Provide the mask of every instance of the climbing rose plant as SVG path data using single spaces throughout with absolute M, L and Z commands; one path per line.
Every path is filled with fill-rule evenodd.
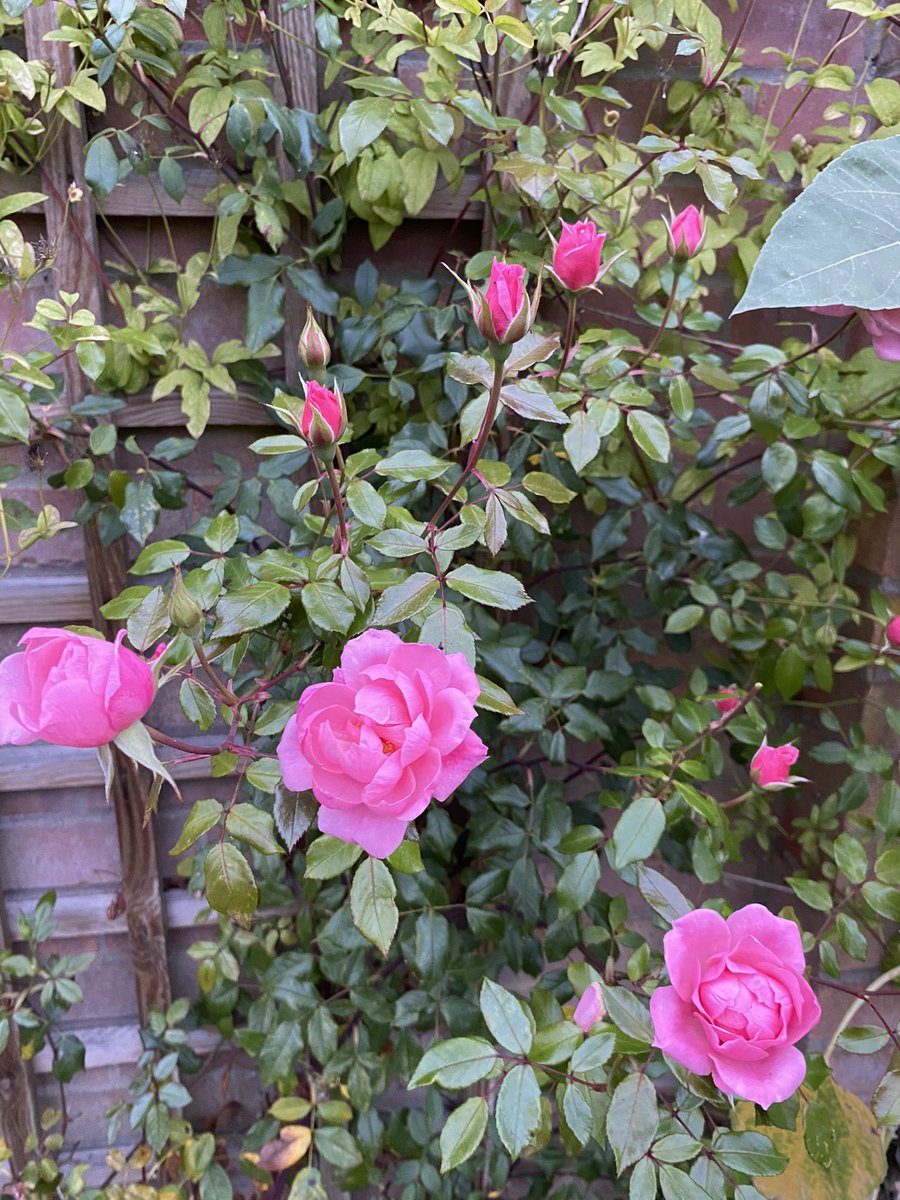
M 869 1196 L 885 1172 L 880 1133 L 900 1122 L 900 1074 L 885 1058 L 874 1093 L 856 1098 L 831 1073 L 846 1056 L 900 1048 L 882 1003 L 900 969 L 900 790 L 887 737 L 833 696 L 836 678 L 877 668 L 896 684 L 900 638 L 892 600 L 852 572 L 862 521 L 888 509 L 898 465 L 893 260 L 874 212 L 891 185 L 889 133 L 898 107 L 891 79 L 849 88 L 841 68 L 797 58 L 803 98 L 835 88 L 826 137 L 782 142 L 750 102 L 755 84 L 714 8 L 695 0 L 507 11 L 454 1 L 419 14 L 388 3 L 316 6 L 315 39 L 331 101 L 318 115 L 294 107 L 289 77 L 273 88 L 259 46 L 282 32 L 277 11 L 215 0 L 203 10 L 204 50 L 185 38 L 184 11 L 168 5 L 72 7 L 59 32 L 78 52 L 78 80 L 52 100 L 44 64 L 8 57 L 6 156 L 26 169 L 45 151 L 25 109 L 95 103 L 84 184 L 98 204 L 137 173 L 179 204 L 189 168 L 209 169 L 216 218 L 208 248 L 184 250 L 176 224 L 160 216 L 170 255 L 147 266 L 118 242 L 108 322 L 67 293 L 35 302 L 26 285 L 44 264 L 12 216 L 41 200 L 31 192 L 3 202 L 4 287 L 42 341 L 23 355 L 7 340 L 0 431 L 72 506 L 71 524 L 43 493 L 40 511 L 0 495 L 5 566 L 75 523 L 93 522 L 106 545 L 127 537 L 134 582 L 101 611 L 121 632 L 30 630 L 0 666 L 0 741 L 97 748 L 109 784 L 119 748 L 153 774 L 147 808 L 174 801 L 179 761 L 207 760 L 213 780 L 185 810 L 170 872 L 217 915 L 215 930 L 193 945 L 198 994 L 150 1017 L 130 1094 L 110 1114 L 113 1138 L 139 1142 L 90 1200 L 123 1198 L 126 1167 L 145 1169 L 142 1193 L 230 1200 L 234 1190 L 321 1200 L 332 1186 L 417 1200 L 505 1194 L 575 1200 L 611 1177 L 636 1200 L 753 1200 L 761 1196 Z M 19 925 L 28 955 L 0 952 L 6 1004 L 0 1030 L 28 1058 L 49 1048 L 58 1082 L 77 1090 L 84 1049 L 66 1020 L 84 961 L 51 959 L 52 895 Z M 228 1138 L 191 1126 L 189 1103 L 202 1061 L 189 1042 L 201 1025 L 253 1061 L 260 1089 L 252 1121 Z M 400 281 L 371 260 L 429 201 L 440 175 L 451 190 L 476 181 L 483 246 L 465 233 L 466 197 L 450 230 Z M 257 401 L 274 425 L 238 458 L 221 452 L 209 417 L 220 394 Z M 82 1195 L 86 1164 L 67 1169 L 56 1132 L 41 1140 L 15 1186 Z M 187 436 L 126 435 L 113 418 L 143 394 L 180 400 Z M 193 318 L 228 295 L 246 300 L 242 335 L 192 339 Z M 661 103 L 625 135 L 648 63 L 678 61 Z M 745 311 L 796 307 L 788 333 L 763 321 L 744 347 L 724 323 L 736 300 Z M 299 338 L 300 373 L 282 367 L 286 318 L 300 300 L 309 307 Z M 57 364 L 75 357 L 88 388 L 69 404 Z M 524 77 L 527 108 L 505 112 L 500 79 Z M 859 207 L 836 240 L 828 206 L 849 193 Z M 198 438 L 213 446 L 214 492 L 193 465 Z M 818 1020 L 827 991 L 847 1002 L 836 1028 Z M 102 88 L 132 108 L 128 130 L 108 114 Z M 840 270 L 854 237 L 871 270 Z M 415 50 L 419 76 L 411 88 L 402 56 Z M 878 963 L 869 986 L 845 972 Z M 351 269 L 360 222 L 370 244 Z M 892 693 L 879 708 L 900 729 Z M 783 184 L 806 188 L 789 208 Z

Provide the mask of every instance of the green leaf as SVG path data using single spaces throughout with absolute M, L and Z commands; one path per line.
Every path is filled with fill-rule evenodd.
M 798 455 L 792 446 L 784 442 L 777 442 L 767 448 L 763 455 L 761 466 L 762 477 L 767 487 L 773 492 L 777 492 L 787 485 L 795 476 L 798 463 Z
M 440 1143 L 442 1158 L 440 1170 L 442 1174 L 458 1166 L 472 1155 L 481 1143 L 488 1122 L 488 1110 L 486 1100 L 481 1097 L 471 1097 L 452 1113 L 445 1123 L 440 1135 Z
M 656 1170 L 652 1161 L 647 1158 L 643 1158 L 636 1164 L 629 1183 L 629 1200 L 656 1200 L 657 1194 L 657 1185 Z
M 572 467 L 578 474 L 599 454 L 601 439 L 595 423 L 591 420 L 586 411 L 580 410 L 572 415 L 570 422 L 563 435 L 563 444 Z
M 207 546 L 216 553 L 224 554 L 233 547 L 239 535 L 240 527 L 240 519 L 234 514 L 223 510 L 210 523 L 204 535 L 204 540 Z
M 720 1131 L 714 1139 L 712 1147 L 718 1160 L 723 1167 L 753 1176 L 771 1176 L 780 1174 L 788 1163 L 786 1157 L 776 1149 L 767 1135 L 750 1131 L 740 1132 L 724 1132 Z
M 774 676 L 775 684 L 784 699 L 789 699 L 797 693 L 802 687 L 806 677 L 807 667 L 807 661 L 802 651 L 793 644 L 788 644 L 779 654 L 775 664 Z
M 29 413 L 26 403 L 15 391 L 0 384 L 0 436 L 6 437 L 25 444 L 29 442 L 29 428 L 30 420 Z
M 450 572 L 446 577 L 446 584 L 463 595 L 478 602 L 498 609 L 515 610 L 531 602 L 519 580 L 504 572 L 487 570 L 467 564 Z
M 382 860 L 368 857 L 358 867 L 351 886 L 350 899 L 351 912 L 354 924 L 360 933 L 386 956 L 396 933 L 399 917 L 396 901 L 396 886 L 390 871 Z
M 671 448 L 668 430 L 660 418 L 642 409 L 633 409 L 627 413 L 626 424 L 635 442 L 645 455 L 654 461 L 662 463 L 668 462 L 671 455 Z
M 233 637 L 238 634 L 268 625 L 282 614 L 290 602 L 290 591 L 285 587 L 275 582 L 258 582 L 230 593 L 220 599 L 217 606 L 218 622 L 213 635 L 217 638 Z
M 495 1112 L 497 1131 L 503 1144 L 510 1155 L 514 1158 L 521 1154 L 539 1127 L 541 1119 L 540 1090 L 533 1067 L 519 1064 L 513 1067 L 504 1078 L 497 1097 Z
M 349 870 L 361 855 L 362 851 L 360 846 L 342 841 L 328 835 L 322 835 L 310 844 L 307 850 L 305 878 L 323 880 L 330 879 Z
M 872 311 L 900 307 L 900 242 L 893 220 L 885 216 L 900 209 L 900 181 L 896 169 L 900 137 L 893 137 L 852 145 L 818 174 L 775 224 L 756 261 L 745 292 L 734 313 L 764 308 L 844 305 Z
M 644 899 L 660 917 L 670 924 L 693 909 L 676 885 L 659 872 L 643 865 L 638 868 L 638 887 Z
M 642 1073 L 635 1072 L 626 1076 L 613 1093 L 607 1114 L 606 1129 L 607 1137 L 615 1156 L 618 1175 L 644 1155 L 655 1139 L 659 1124 L 659 1114 L 655 1089 L 651 1081 Z
M 166 768 L 158 758 L 150 734 L 141 721 L 137 721 L 115 737 L 114 743 L 122 752 L 166 781 L 178 792 L 177 786 Z
M 298 436 L 285 434 L 271 435 L 256 440 L 250 444 L 249 449 L 261 456 L 269 456 L 307 451 L 309 448 L 306 442 Z
M 847 1052 L 855 1054 L 870 1054 L 878 1052 L 888 1044 L 888 1034 L 881 1026 L 869 1025 L 860 1025 L 851 1027 L 840 1034 L 837 1044 Z
M 119 171 L 119 163 L 110 139 L 102 137 L 96 139 L 90 144 L 85 158 L 84 175 L 86 183 L 98 197 L 104 198 L 112 191 L 118 181 Z
M 186 182 L 183 170 L 179 161 L 171 155 L 165 155 L 159 160 L 158 171 L 160 183 L 166 192 L 176 203 L 180 203 L 186 193 Z
M 502 687 L 478 674 L 477 678 L 480 688 L 480 693 L 475 703 L 477 707 L 505 715 L 517 715 L 522 714 L 523 710 L 517 706 L 511 697 Z
M 397 453 L 378 462 L 375 468 L 379 474 L 409 482 L 431 480 L 438 478 L 447 472 L 451 466 L 450 462 L 436 458 L 424 451 L 416 450 L 406 450 Z
M 195 802 L 187 818 L 177 841 L 170 851 L 171 855 L 179 855 L 192 846 L 206 832 L 217 824 L 223 811 L 222 805 L 217 799 L 209 798 Z
M 421 1058 L 410 1079 L 408 1089 L 432 1084 L 451 1089 L 465 1088 L 493 1074 L 499 1068 L 501 1061 L 494 1048 L 485 1040 L 478 1038 L 455 1038 L 429 1047 Z
M 153 486 L 148 480 L 129 481 L 125 487 L 123 507 L 120 512 L 120 518 L 127 531 L 142 545 L 154 530 L 159 516 L 160 506 L 155 497 Z
M 363 149 L 376 140 L 387 126 L 394 109 L 394 102 L 388 97 L 358 99 L 350 103 L 338 122 L 338 133 L 340 145 L 348 163 L 353 161 Z
M 533 471 L 525 474 L 522 481 L 524 488 L 532 493 L 540 496 L 556 504 L 568 504 L 575 498 L 576 494 L 553 475 L 546 472 Z
M 43 204 L 48 198 L 44 193 L 23 191 L 6 196 L 0 199 L 0 219 L 5 219 L 16 213 L 38 204 Z
M 274 818 L 277 829 L 288 850 L 291 851 L 311 824 L 315 809 L 311 792 L 293 792 L 279 785 L 275 791 Z
M 348 632 L 356 616 L 356 610 L 352 602 L 335 583 L 327 581 L 309 583 L 303 587 L 301 594 L 302 603 L 311 621 L 322 629 L 335 632 L 344 633 Z
M 560 917 L 581 911 L 594 895 L 600 878 L 601 871 L 599 858 L 594 850 L 588 850 L 575 855 L 571 862 L 567 864 L 558 881 L 557 894 Z
M 622 988 L 603 985 L 603 994 L 606 1007 L 607 1019 L 632 1040 L 650 1045 L 654 1038 L 654 1030 L 648 1009 L 636 996 Z
M 85 1065 L 85 1046 L 78 1037 L 70 1033 L 65 1033 L 59 1039 L 54 1048 L 52 1071 L 54 1078 L 61 1083 L 69 1083 L 75 1074 L 84 1069 Z
M 372 624 L 384 626 L 396 624 L 411 617 L 426 607 L 438 589 L 439 583 L 435 577 L 423 572 L 417 572 L 401 583 L 389 586 L 382 594 L 376 608 Z
M 683 1171 L 666 1163 L 660 1163 L 658 1168 L 659 1172 L 659 1182 L 665 1200 L 710 1200 L 710 1194 Z
M 292 1073 L 295 1060 L 303 1045 L 302 1029 L 296 1019 L 280 1022 L 268 1035 L 259 1053 L 259 1061 L 260 1073 L 263 1084 L 271 1084 L 280 1079 L 288 1078 Z
M 204 861 L 206 897 L 211 907 L 243 925 L 249 925 L 250 920 L 258 905 L 258 893 L 251 869 L 245 857 L 235 846 L 226 841 L 213 844 Z
M 384 525 L 387 514 L 387 507 L 384 501 L 373 486 L 365 480 L 354 480 L 347 486 L 347 500 L 353 514 L 364 524 L 375 529 L 381 529 Z
M 868 857 L 862 844 L 854 837 L 847 833 L 842 833 L 835 840 L 833 849 L 836 863 L 839 869 L 852 884 L 861 884 L 865 879 L 868 873 Z
M 226 817 L 225 828 L 232 837 L 245 842 L 263 854 L 282 854 L 282 849 L 274 837 L 274 821 L 272 815 L 250 803 L 240 803 L 231 808 Z
M 129 569 L 129 573 L 146 575 L 163 572 L 184 561 L 190 555 L 191 550 L 185 543 L 175 540 L 163 540 L 144 547 L 135 562 Z
M 647 858 L 653 853 L 665 829 L 666 820 L 662 804 L 654 797 L 638 797 L 625 809 L 616 826 L 609 847 L 611 863 L 617 871 L 621 871 L 624 867 Z
M 179 694 L 181 708 L 188 720 L 195 724 L 204 732 L 211 728 L 216 718 L 217 712 L 215 703 L 206 688 L 198 681 L 191 678 L 183 679 Z
M 702 605 L 688 604 L 677 609 L 669 615 L 665 625 L 665 632 L 675 634 L 686 632 L 698 625 L 705 615 L 705 610 Z
M 482 983 L 479 1002 L 484 1019 L 491 1033 L 499 1044 L 511 1052 L 527 1056 L 533 1040 L 533 1024 L 526 1015 L 518 998 L 501 986 L 486 977 Z
M 569 424 L 569 417 L 557 407 L 539 384 L 533 381 L 527 381 L 519 384 L 508 384 L 501 389 L 500 398 L 503 405 L 519 415 L 528 419 L 564 425 Z
M 420 536 L 399 528 L 384 530 L 376 534 L 368 540 L 367 545 L 386 557 L 403 558 L 417 555 L 427 550 L 426 544 Z
M 785 881 L 792 889 L 801 901 L 808 906 L 823 912 L 830 912 L 832 907 L 832 899 L 830 891 L 822 882 L 796 877 L 787 877 Z
M 318 1153 L 340 1171 L 348 1171 L 361 1165 L 363 1158 L 356 1141 L 346 1129 L 333 1126 L 323 1126 L 316 1131 L 315 1146 Z
M 115 448 L 118 438 L 116 426 L 109 424 L 100 424 L 92 429 L 89 438 L 89 448 L 91 453 L 97 457 L 103 457 L 111 453 Z

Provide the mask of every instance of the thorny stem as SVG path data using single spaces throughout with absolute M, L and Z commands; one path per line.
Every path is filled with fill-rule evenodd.
M 210 680 L 218 696 L 229 706 L 236 705 L 240 702 L 233 692 L 220 678 L 216 673 L 199 642 L 195 642 L 194 650 L 202 669 Z
M 495 420 L 500 400 L 500 394 L 504 378 L 504 360 L 495 359 L 493 380 L 489 399 L 480 430 L 471 447 L 464 469 L 441 503 L 428 524 L 432 543 L 441 517 L 460 490 L 474 469 L 486 444 Z
M 562 374 L 568 362 L 575 336 L 576 320 L 576 295 L 570 292 L 568 300 L 567 322 L 562 347 L 562 358 L 555 379 L 555 384 L 558 386 Z
M 324 465 L 332 493 L 339 526 L 341 547 L 341 553 L 345 558 L 348 552 L 349 540 L 342 494 L 339 480 L 331 462 L 326 462 Z
M 228 739 L 218 746 L 201 746 L 175 739 L 150 726 L 145 726 L 152 739 L 160 744 L 197 758 L 214 757 L 225 751 L 230 751 L 242 757 L 263 757 L 260 753 L 252 748 Z

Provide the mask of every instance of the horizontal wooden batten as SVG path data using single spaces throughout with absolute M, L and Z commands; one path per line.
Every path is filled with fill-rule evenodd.
M 54 909 L 55 919 L 54 939 L 65 939 L 128 933 L 127 921 L 124 909 L 110 917 L 111 906 L 115 898 L 115 890 L 109 888 L 104 890 L 62 891 L 58 893 Z M 168 930 L 199 928 L 216 923 L 216 915 L 211 913 L 206 901 L 185 891 L 174 890 L 162 893 L 166 924 Z M 11 892 L 5 896 L 6 915 L 15 939 L 18 913 L 31 913 L 40 898 L 40 894 L 26 894 Z
M 169 196 L 157 179 L 133 173 L 115 187 L 107 197 L 96 199 L 97 210 L 106 217 L 157 217 L 161 214 L 176 218 L 210 218 L 215 215 L 215 204 L 207 203 L 206 196 L 224 180 L 214 168 L 206 166 L 191 166 L 184 169 L 186 192 L 180 203 Z M 458 190 L 454 191 L 445 183 L 437 187 L 423 209 L 412 220 L 444 220 L 460 218 L 467 221 L 481 221 L 483 214 L 483 203 L 469 199 L 483 184 L 479 177 L 466 175 Z M 20 175 L 0 173 L 0 197 L 28 191 L 42 192 L 40 176 L 37 172 Z M 42 212 L 43 204 L 34 204 L 22 211 L 38 214 Z
M 104 778 L 96 751 L 57 747 L 36 744 L 27 746 L 5 747 L 0 758 L 0 794 L 79 787 L 103 786 Z M 193 761 L 171 764 L 171 774 L 178 780 L 206 779 L 210 778 L 209 759 L 204 758 Z
M 85 1069 L 88 1070 L 135 1064 L 144 1050 L 137 1025 L 107 1025 L 100 1027 L 87 1027 L 72 1030 L 85 1047 Z M 220 1035 L 209 1030 L 199 1029 L 188 1033 L 188 1043 L 199 1055 L 206 1055 L 214 1051 L 221 1042 Z M 49 1046 L 36 1054 L 33 1061 L 34 1070 L 39 1074 L 49 1074 L 52 1069 L 52 1053 Z
M 11 571 L 0 583 L 0 624 L 71 623 L 90 623 L 91 609 L 87 577 L 82 574 L 50 574 L 43 571 L 25 572 L 20 569 Z
M 126 406 L 113 414 L 111 419 L 120 428 L 136 429 L 184 426 L 186 422 L 178 396 L 171 396 L 152 401 L 145 395 L 141 394 L 128 399 Z M 245 398 L 233 398 L 225 393 L 213 392 L 210 397 L 210 414 L 208 424 L 216 426 L 273 426 L 275 423 L 269 411 L 263 403 Z

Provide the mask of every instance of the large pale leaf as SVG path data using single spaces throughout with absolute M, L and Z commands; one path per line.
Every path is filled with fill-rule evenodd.
M 804 307 L 841 304 L 871 310 L 900 307 L 900 136 L 854 145 L 824 169 L 776 223 L 762 249 L 736 313 L 771 307 Z
M 848 1200 L 852 1197 L 869 1197 L 882 1181 L 885 1171 L 884 1151 L 874 1115 L 857 1097 L 839 1087 L 829 1078 L 816 1091 L 811 1105 L 801 1105 L 794 1131 L 768 1125 L 758 1126 L 753 1123 L 754 1106 L 743 1102 L 736 1106 L 736 1124 L 743 1129 L 755 1129 L 767 1135 L 776 1149 L 789 1159 L 783 1174 L 755 1178 L 755 1187 L 771 1200 Z M 817 1109 L 817 1125 L 827 1127 L 833 1134 L 824 1145 L 818 1137 L 814 1142 L 808 1135 L 806 1123 Z

